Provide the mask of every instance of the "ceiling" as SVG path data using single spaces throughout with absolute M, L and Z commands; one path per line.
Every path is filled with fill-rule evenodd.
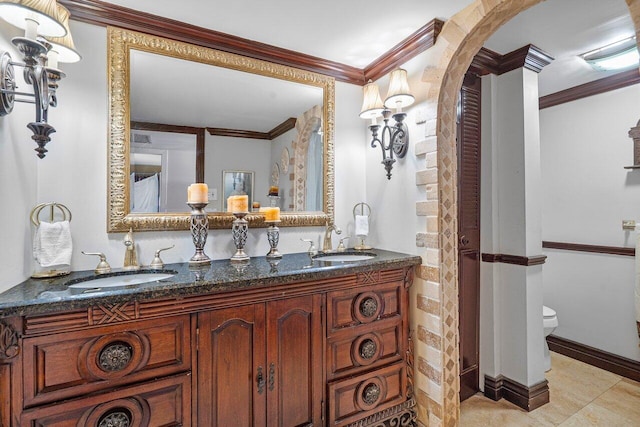
M 542 96 L 608 76 L 616 72 L 595 71 L 577 56 L 594 49 L 631 36 L 635 34 L 633 25 L 625 0 L 547 0 L 519 14 L 500 28 L 485 44 L 486 48 L 504 54 L 531 43 L 554 57 L 554 61 L 543 69 L 539 76 L 539 95 Z
M 367 0 L 322 0 L 314 2 L 295 0 L 236 0 L 223 2 L 215 1 L 189 0 L 112 0 L 108 3 L 170 18 L 175 20 L 256 41 L 361 68 L 365 67 L 405 38 L 435 18 L 445 20 L 472 2 L 471 0 L 401 0 L 392 4 L 384 2 Z
M 225 3 L 182 0 L 177 8 L 175 0 L 112 0 L 111 3 L 217 31 L 361 68 L 370 64 L 408 36 L 435 18 L 446 20 L 472 2 L 471 0 L 407 0 L 396 2 L 394 10 L 381 8 L 382 2 L 358 0 L 323 0 L 312 5 L 296 0 L 237 0 Z M 504 54 L 531 43 L 553 56 L 556 60 L 543 69 L 539 76 L 539 94 L 542 96 L 612 74 L 592 70 L 577 55 L 634 34 L 633 25 L 624 0 L 547 0 L 523 12 L 501 27 L 485 44 L 486 48 Z M 266 123 L 257 127 L 264 131 L 270 129 Z M 192 121 L 197 112 L 189 114 Z

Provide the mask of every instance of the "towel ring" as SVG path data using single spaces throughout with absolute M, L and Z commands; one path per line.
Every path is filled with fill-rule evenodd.
M 364 216 L 370 217 L 371 215 L 371 210 L 370 206 L 366 203 L 364 202 L 360 202 L 355 205 L 353 209 L 353 213 L 354 219 L 356 215 L 366 215 Z M 360 213 L 358 214 L 357 211 L 359 207 L 360 209 Z M 368 212 L 369 213 L 365 213 L 365 207 Z
M 356 216 L 359 215 L 366 216 L 368 219 L 371 215 L 372 210 L 368 204 L 364 202 L 360 202 L 355 205 L 353 209 L 353 216 L 355 221 Z M 366 244 L 364 236 L 358 236 L 360 242 L 354 246 L 354 250 L 369 250 L 373 248 Z M 357 212 L 359 207 L 360 213 Z
M 37 227 L 40 225 L 40 214 L 44 208 L 49 207 L 49 222 L 53 223 L 55 215 L 55 209 L 61 212 L 62 216 L 62 221 L 71 221 L 72 215 L 69 209 L 64 205 L 59 203 L 53 202 L 39 204 L 33 208 L 30 215 L 30 219 L 32 224 Z

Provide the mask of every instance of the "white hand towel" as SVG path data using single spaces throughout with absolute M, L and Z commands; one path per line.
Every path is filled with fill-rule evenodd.
M 49 267 L 59 265 L 70 265 L 72 254 L 72 242 L 69 221 L 62 221 L 53 223 L 43 222 L 37 227 L 34 239 L 33 250 L 33 255 L 41 267 Z
M 356 215 L 355 218 L 355 234 L 358 236 L 367 236 L 369 232 L 369 227 L 368 216 L 364 215 Z
M 636 279 L 635 277 L 635 302 L 636 320 L 639 339 L 640 337 L 640 233 L 638 233 L 636 244 L 635 253 Z

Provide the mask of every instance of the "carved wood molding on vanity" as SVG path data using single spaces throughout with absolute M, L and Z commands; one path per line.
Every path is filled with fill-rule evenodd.
M 0 359 L 10 359 L 15 357 L 19 354 L 20 350 L 19 345 L 19 334 L 8 324 L 0 320 Z
M 31 316 L 25 320 L 25 335 L 49 333 L 61 330 L 70 330 L 147 319 L 152 319 L 169 315 L 197 312 L 205 307 L 230 307 L 249 303 L 262 302 L 272 299 L 273 289 L 266 287 L 231 293 L 218 293 L 188 296 L 182 296 L 179 300 L 173 299 L 130 301 L 97 304 L 86 309 L 68 311 L 62 314 Z M 306 295 L 317 292 L 368 285 L 384 282 L 400 281 L 406 285 L 412 283 L 406 281 L 407 277 L 412 277 L 412 273 L 404 270 L 386 270 L 365 272 L 352 275 L 318 281 L 300 282 L 279 285 L 278 289 L 290 297 Z M 406 270 L 413 271 L 413 267 Z

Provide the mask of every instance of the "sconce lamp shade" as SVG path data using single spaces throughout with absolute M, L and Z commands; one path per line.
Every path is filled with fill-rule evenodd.
M 381 115 L 381 114 L 384 109 L 383 103 L 380 96 L 378 86 L 370 80 L 369 80 L 367 84 L 364 86 L 363 91 L 364 98 L 360 115 L 360 118 L 367 119 L 372 119 Z
M 56 0 L 4 0 L 0 2 L 0 18 L 19 28 L 26 29 L 28 24 L 26 20 L 34 21 L 38 23 L 38 34 L 43 36 L 60 37 L 66 35 L 66 30 L 58 16 L 58 9 Z
M 384 103 L 384 106 L 388 108 L 402 108 L 411 105 L 416 100 L 410 93 L 407 76 L 407 70 L 400 68 L 398 68 L 390 73 L 390 80 L 388 93 Z
M 69 27 L 69 22 L 70 12 L 63 6 L 58 4 L 58 15 L 66 30 L 66 35 L 61 37 L 47 37 L 48 42 L 52 45 L 51 50 L 57 52 L 58 56 L 58 62 L 71 63 L 77 62 L 81 60 L 81 56 L 75 48 L 71 33 Z

